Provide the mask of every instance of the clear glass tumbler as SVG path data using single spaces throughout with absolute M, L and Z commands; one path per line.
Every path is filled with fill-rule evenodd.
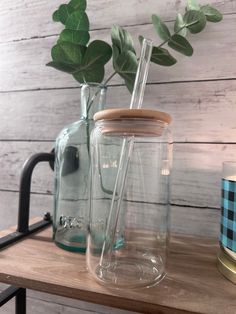
M 113 109 L 101 111 L 94 116 L 96 122 L 95 127 L 91 135 L 91 161 L 90 218 L 87 249 L 87 261 L 88 269 L 99 282 L 118 288 L 131 288 L 151 286 L 159 282 L 165 275 L 165 268 L 168 232 L 169 194 L 169 183 L 172 149 L 170 132 L 168 126 L 171 119 L 168 114 L 152 110 L 136 109 Z

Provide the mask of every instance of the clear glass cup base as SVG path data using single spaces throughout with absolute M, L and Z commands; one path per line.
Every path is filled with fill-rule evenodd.
M 98 265 L 95 271 L 96 278 L 100 283 L 105 284 L 110 287 L 118 289 L 127 288 L 132 289 L 144 287 L 151 287 L 157 284 L 165 277 L 164 266 L 162 262 L 157 264 L 153 264 L 150 260 L 144 260 L 141 262 L 131 258 L 123 257 L 118 260 L 109 262 L 109 265 L 104 266 Z

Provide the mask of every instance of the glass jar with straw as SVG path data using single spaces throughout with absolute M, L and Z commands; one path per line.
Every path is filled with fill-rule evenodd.
M 141 109 L 147 79 L 152 47 L 152 41 L 144 39 L 134 89 L 131 100 L 130 109 L 116 109 L 103 111 L 94 117 L 96 124 L 91 136 L 91 205 L 87 252 L 87 261 L 88 269 L 99 282 L 118 288 L 126 287 L 133 288 L 141 286 L 152 286 L 164 278 L 167 242 L 168 236 L 169 181 L 171 158 L 171 139 L 168 127 L 171 119 L 168 114 L 152 110 L 145 110 Z
M 101 111 L 95 115 L 95 126 L 91 139 L 91 175 L 92 179 L 91 188 L 91 207 L 87 254 L 87 260 L 88 268 L 95 278 L 102 283 L 121 288 L 133 288 L 145 286 L 151 286 L 159 282 L 165 275 L 165 268 L 168 232 L 169 192 L 169 184 L 171 157 L 171 139 L 168 127 L 171 119 L 168 114 L 154 110 L 142 109 L 113 109 Z

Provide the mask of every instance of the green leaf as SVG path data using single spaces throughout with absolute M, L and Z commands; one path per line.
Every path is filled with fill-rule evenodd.
M 201 12 L 203 12 L 204 16 L 205 14 L 207 20 L 211 22 L 218 22 L 222 20 L 223 18 L 222 14 L 216 9 L 210 6 L 211 5 L 206 5 L 201 7 Z
M 156 31 L 160 38 L 165 41 L 169 39 L 171 36 L 170 32 L 168 28 L 164 22 L 156 15 L 152 15 L 152 21 Z
M 86 46 L 89 41 L 90 37 L 89 33 L 84 31 L 77 31 L 66 29 L 64 29 L 61 33 L 59 39 L 58 38 L 58 43 L 64 42 L 68 42 L 79 45 Z
M 188 43 L 187 39 L 180 35 L 176 34 L 174 35 L 173 35 L 168 43 L 169 46 L 173 49 L 177 51 L 182 54 L 186 55 L 187 56 L 192 56 L 193 52 L 193 49 L 189 42 Z
M 120 53 L 124 52 L 125 51 L 131 51 L 134 53 L 136 53 L 134 47 L 132 37 L 129 32 L 119 26 L 115 25 L 114 24 L 111 30 L 111 37 L 113 45 L 114 45 L 118 48 Z
M 206 18 L 203 12 L 194 10 L 189 10 L 191 11 L 187 11 L 184 16 L 184 21 L 186 24 L 186 26 L 189 30 L 193 34 L 201 32 L 205 27 L 206 25 Z
M 187 33 L 186 23 L 184 22 L 183 17 L 179 12 L 178 15 L 177 15 L 174 27 L 174 31 L 177 32 L 178 32 L 178 34 L 184 37 L 186 37 Z
M 167 49 L 157 47 L 153 47 L 151 59 L 152 62 L 157 64 L 159 65 L 166 66 L 170 66 L 174 65 L 177 61 L 169 52 Z
M 86 0 L 72 0 L 67 4 L 70 6 L 74 8 L 74 10 L 76 10 L 85 11 L 87 6 Z
M 186 9 L 187 11 L 192 10 L 198 10 L 196 11 L 200 10 L 200 7 L 196 0 L 189 0 L 187 1 L 187 5 Z
M 83 59 L 82 64 L 78 67 L 77 71 L 73 75 L 75 79 L 81 83 L 86 82 L 92 82 L 101 83 L 104 77 L 105 71 L 104 66 L 110 59 L 112 54 L 112 50 L 110 46 L 110 45 L 103 41 L 98 40 L 94 40 L 96 41 L 91 42 L 87 49 Z
M 116 66 L 116 61 L 118 58 L 120 54 L 119 48 L 117 47 L 113 44 L 112 48 L 113 52 L 113 67 L 115 70 Z
M 137 58 L 134 52 L 130 51 L 125 51 L 120 54 L 119 52 L 119 48 L 114 45 L 113 46 L 113 66 L 115 70 L 121 77 L 125 82 L 125 84 L 129 91 L 132 93 L 135 80 L 138 63 Z
M 66 22 L 66 29 L 76 30 L 85 31 L 89 31 L 89 21 L 86 13 L 82 11 L 75 11 L 69 16 Z
M 84 55 L 86 50 L 86 47 L 65 42 L 57 44 L 53 47 L 51 53 L 53 61 L 61 62 L 71 64 L 81 64 Z
M 114 60 L 114 67 L 117 73 L 118 72 L 119 74 L 126 73 L 136 73 L 138 65 L 137 58 L 135 54 L 131 51 L 126 51 L 122 53 Z
M 67 20 L 70 15 L 76 11 L 85 13 L 86 7 L 87 5 L 86 0 L 72 0 L 68 3 L 70 4 L 63 4 L 59 6 L 58 10 L 56 10 L 53 14 L 53 21 L 59 22 L 58 21 L 65 25 Z
M 127 73 L 123 74 L 120 74 L 120 75 L 124 80 L 126 86 L 130 93 L 132 94 L 135 82 L 136 74 L 132 73 Z
M 101 83 L 103 80 L 105 73 L 105 71 L 104 66 L 100 65 L 92 65 L 92 66 L 85 68 L 82 67 L 80 70 L 74 73 L 73 72 L 73 77 L 78 81 L 81 83 L 89 82 L 94 83 Z
M 89 65 L 96 63 L 104 66 L 110 59 L 112 55 L 112 49 L 110 45 L 103 41 L 99 40 L 94 40 L 94 41 L 90 43 L 87 49 L 84 57 L 83 64 L 91 64 Z
M 59 11 L 57 10 L 53 13 L 52 18 L 54 22 L 59 22 L 60 20 L 59 15 Z
M 71 14 L 72 13 L 74 12 L 74 9 L 68 5 L 64 4 L 60 5 L 60 6 L 58 10 L 59 19 L 62 24 L 66 24 L 66 22 L 68 18 Z
M 56 61 L 52 61 L 48 63 L 47 62 L 46 66 L 49 66 L 61 71 L 72 74 L 73 73 L 76 71 L 76 68 L 72 65 L 61 62 Z

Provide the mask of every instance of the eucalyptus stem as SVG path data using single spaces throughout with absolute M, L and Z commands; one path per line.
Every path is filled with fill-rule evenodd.
M 88 104 L 87 109 L 87 117 L 88 115 L 90 110 L 95 98 L 96 98 L 96 97 L 100 92 L 100 90 L 98 89 L 95 94 L 94 94 L 92 98 Z
M 88 112 L 89 112 L 90 109 L 92 105 L 94 100 L 100 91 L 99 89 L 94 95 L 88 105 L 87 113 Z M 107 84 L 117 73 L 115 70 L 102 85 L 106 86 Z
M 115 70 L 107 79 L 106 81 L 105 79 L 104 85 L 108 85 L 107 84 L 117 73 Z
M 187 25 L 182 26 L 178 31 L 174 32 L 174 34 L 172 36 L 177 34 L 183 30 L 185 28 L 187 28 L 187 26 L 191 26 L 197 23 L 199 21 L 195 21 L 195 22 L 190 23 Z M 169 38 L 166 40 L 158 46 L 157 47 L 157 48 L 161 48 L 163 46 L 167 43 L 169 42 L 170 38 Z
M 95 99 L 100 92 L 99 88 L 94 95 L 87 105 L 87 118 L 89 114 L 89 112 L 92 106 Z M 104 86 L 107 85 L 107 84 L 117 73 L 115 70 L 107 79 L 103 84 Z M 87 124 L 87 136 L 88 140 L 87 143 L 88 153 L 89 151 L 89 146 L 90 148 L 89 139 L 89 124 Z M 89 98 L 90 100 L 90 97 Z
M 60 6 L 53 14 L 53 20 L 56 22 L 61 22 L 65 27 L 60 34 L 59 39 L 51 51 L 52 61 L 46 65 L 73 75 L 74 79 L 81 83 L 92 82 L 99 83 L 104 82 L 105 86 L 117 74 L 123 79 L 127 88 L 132 92 L 133 84 L 138 61 L 131 34 L 123 28 L 117 25 L 113 25 L 111 32 L 111 37 L 112 45 L 102 40 L 97 39 L 90 41 L 89 26 L 89 21 L 84 14 L 86 10 L 87 0 L 70 0 L 69 3 Z M 214 22 L 218 22 L 222 20 L 223 16 L 219 11 L 210 5 L 198 5 L 196 0 L 186 0 L 187 4 L 184 15 L 178 14 L 175 21 L 175 30 L 172 36 L 167 25 L 161 19 L 158 15 L 152 14 L 152 23 L 159 37 L 164 40 L 159 46 L 154 47 L 155 51 L 153 54 L 152 62 L 159 65 L 166 66 L 173 66 L 177 61 L 169 52 L 168 49 L 159 49 L 167 43 L 170 48 L 184 55 L 189 56 L 193 55 L 193 49 L 183 33 L 182 36 L 177 36 L 183 29 L 193 34 L 197 34 L 205 28 L 207 21 Z M 112 57 L 114 72 L 106 79 L 104 79 L 105 71 L 105 66 Z M 91 100 L 88 100 L 88 108 L 90 109 L 92 104 Z M 78 30 L 79 38 L 75 35 Z

